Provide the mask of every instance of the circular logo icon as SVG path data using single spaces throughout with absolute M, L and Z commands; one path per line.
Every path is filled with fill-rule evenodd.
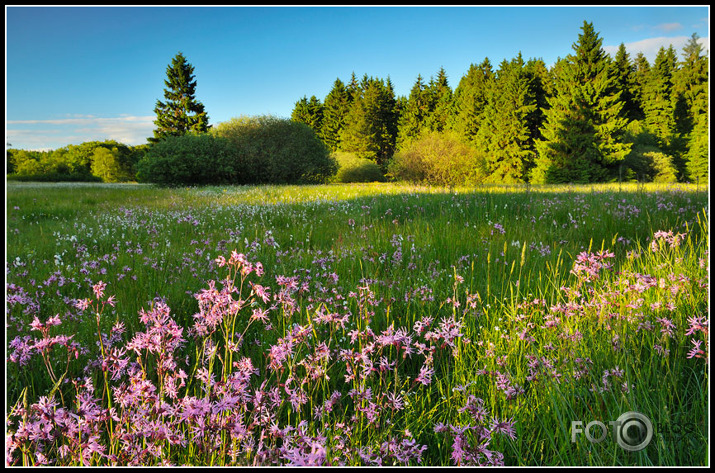
M 638 412 L 630 411 L 620 415 L 616 422 L 616 439 L 619 446 L 628 451 L 639 451 L 645 448 L 651 441 L 653 434 L 653 429 L 652 424 L 648 417 Z

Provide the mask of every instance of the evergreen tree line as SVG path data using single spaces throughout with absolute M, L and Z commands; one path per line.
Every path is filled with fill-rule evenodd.
M 384 172 L 424 178 L 432 171 L 406 169 L 410 166 L 439 166 L 438 157 L 428 162 L 429 150 L 449 150 L 446 156 L 464 156 L 464 149 L 469 149 L 469 166 L 462 160 L 456 165 L 470 169 L 472 181 L 503 183 L 581 183 L 629 180 L 668 182 L 706 180 L 708 176 L 708 58 L 694 33 L 678 57 L 673 47 L 661 47 L 652 65 L 641 52 L 632 59 L 622 43 L 612 59 L 602 48 L 602 40 L 591 23 L 585 22 L 571 53 L 548 68 L 542 59 L 523 60 L 521 54 L 494 67 L 488 58 L 471 66 L 453 91 L 443 67 L 428 82 L 419 74 L 408 96 L 396 97 L 391 80 L 365 76 L 359 81 L 354 73 L 347 84 L 338 77 L 324 100 L 306 96 L 296 102 L 290 119 L 309 125 L 332 152 L 349 153 L 376 163 Z

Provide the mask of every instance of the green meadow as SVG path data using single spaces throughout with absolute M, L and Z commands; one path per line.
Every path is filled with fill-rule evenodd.
M 624 465 L 707 465 L 709 437 L 709 217 L 708 188 L 694 185 L 622 184 L 530 186 L 427 187 L 396 183 L 165 188 L 142 184 L 8 183 L 6 198 L 6 459 L 12 465 Z M 613 423 L 630 411 L 644 415 L 651 425 Z

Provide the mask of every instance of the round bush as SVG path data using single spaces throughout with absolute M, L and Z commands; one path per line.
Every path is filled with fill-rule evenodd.
M 373 161 L 363 158 L 358 158 L 354 153 L 342 152 L 337 152 L 333 154 L 338 164 L 338 169 L 333 182 L 346 183 L 373 182 L 385 182 L 386 179 L 378 165 Z
M 214 136 L 226 139 L 231 143 L 238 174 L 239 183 L 253 184 L 271 183 L 275 184 L 294 183 L 324 183 L 337 171 L 337 164 L 330 154 L 329 150 L 308 125 L 271 116 L 242 117 L 232 119 L 214 126 L 211 132 Z
M 446 186 L 478 184 L 483 181 L 487 174 L 485 158 L 474 149 L 462 141 L 455 133 L 447 132 L 430 132 L 425 133 L 420 137 L 404 146 L 393 158 L 388 168 L 389 173 L 397 180 L 401 180 Z
M 237 179 L 237 170 L 232 147 L 229 141 L 209 134 L 188 134 L 180 136 L 169 136 L 152 145 L 137 165 L 137 178 L 141 181 L 167 185 L 193 185 L 227 184 L 234 183 Z

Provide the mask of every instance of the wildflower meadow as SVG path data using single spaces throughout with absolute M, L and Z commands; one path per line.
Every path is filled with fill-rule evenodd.
M 348 466 L 581 465 L 709 465 L 709 208 L 707 187 L 691 185 L 620 184 L 444 188 L 390 183 L 283 186 L 225 186 L 162 188 L 153 185 L 7 182 L 6 205 L 6 466 L 310 465 Z M 648 419 L 648 444 L 638 449 L 623 446 L 636 435 L 614 422 L 633 411 Z

